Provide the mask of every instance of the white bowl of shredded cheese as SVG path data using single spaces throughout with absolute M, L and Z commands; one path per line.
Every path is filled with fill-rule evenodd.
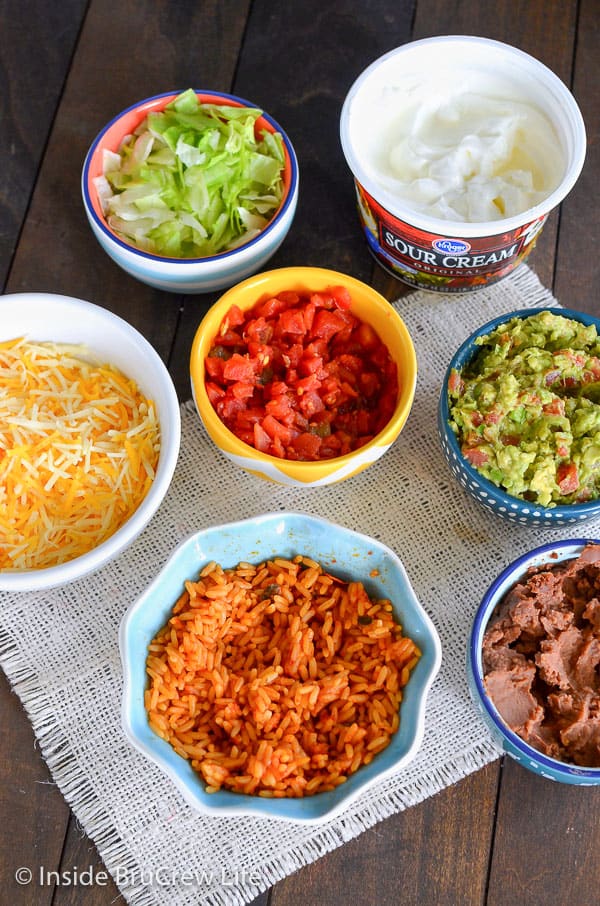
M 180 440 L 180 412 L 176 392 L 165 365 L 151 344 L 125 320 L 94 304 L 65 296 L 37 292 L 0 296 L 0 590 L 21 592 L 60 586 L 95 571 L 129 546 L 151 519 L 167 492 L 177 462 Z

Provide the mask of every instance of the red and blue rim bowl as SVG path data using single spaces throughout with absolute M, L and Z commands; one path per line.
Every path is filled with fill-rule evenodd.
M 299 183 L 299 171 L 296 155 L 290 139 L 278 123 L 265 111 L 256 122 L 257 135 L 264 130 L 281 133 L 285 159 L 283 169 L 284 193 L 280 206 L 260 234 L 234 249 L 211 256 L 184 259 L 157 255 L 140 249 L 124 240 L 108 226 L 93 180 L 103 174 L 103 150 L 117 152 L 124 137 L 131 134 L 150 112 L 159 112 L 181 92 L 170 91 L 140 101 L 117 114 L 98 134 L 89 148 L 83 166 L 81 184 L 83 202 L 90 226 L 100 244 L 113 260 L 134 277 L 161 289 L 185 292 L 207 292 L 219 290 L 230 286 L 260 269 L 276 251 L 287 234 L 293 220 L 297 203 Z M 208 103 L 257 109 L 258 105 L 235 95 L 198 89 L 196 93 L 202 103 Z

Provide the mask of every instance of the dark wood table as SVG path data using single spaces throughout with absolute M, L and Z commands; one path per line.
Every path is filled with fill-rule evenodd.
M 156 291 L 127 277 L 101 250 L 86 223 L 79 187 L 81 164 L 92 138 L 113 115 L 139 99 L 168 90 L 201 87 L 236 93 L 267 109 L 285 128 L 296 147 L 301 169 L 300 201 L 293 228 L 271 265 L 304 264 L 332 267 L 372 283 L 391 300 L 408 290 L 373 263 L 359 232 L 350 176 L 340 151 L 338 123 L 342 100 L 355 77 L 377 56 L 412 39 L 441 34 L 478 34 L 512 43 L 542 60 L 570 86 L 581 107 L 588 130 L 588 155 L 580 180 L 559 211 L 552 213 L 529 264 L 563 304 L 600 315 L 599 193 L 600 151 L 598 64 L 600 57 L 600 3 L 596 0 L 497 0 L 493 3 L 476 0 L 377 0 L 287 3 L 270 0 L 64 0 L 60 2 L 0 0 L 0 276 L 4 292 L 49 291 L 85 298 L 119 313 L 146 335 L 169 366 L 182 400 L 189 398 L 188 362 L 191 340 L 199 319 L 216 296 L 176 296 Z M 387 820 L 262 894 L 257 905 L 326 904 L 445 906 L 533 904 L 587 906 L 600 903 L 600 789 L 581 789 L 543 781 L 509 760 L 499 760 L 425 802 Z M 0 902 L 8 904 L 107 906 L 120 896 L 114 884 L 75 887 L 55 884 L 18 887 L 14 873 L 21 865 L 50 872 L 103 868 L 92 842 L 84 836 L 39 754 L 27 716 L 3 676 L 0 685 L 0 818 Z

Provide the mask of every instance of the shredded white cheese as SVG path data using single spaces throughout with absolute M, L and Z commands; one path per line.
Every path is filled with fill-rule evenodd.
M 154 404 L 143 396 L 134 382 L 109 365 L 95 365 L 79 356 L 76 349 L 49 343 L 34 343 L 20 338 L 0 344 L 0 572 L 47 568 L 80 556 L 110 537 L 138 507 L 152 484 L 160 453 L 160 432 Z

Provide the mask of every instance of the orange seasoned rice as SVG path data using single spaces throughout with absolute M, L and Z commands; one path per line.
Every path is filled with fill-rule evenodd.
M 235 568 L 224 568 L 212 561 L 201 571 L 198 581 L 188 581 L 170 619 L 150 644 L 147 659 L 148 686 L 144 697 L 151 728 L 171 745 L 202 777 L 209 793 L 223 788 L 239 793 L 272 797 L 300 797 L 334 789 L 387 746 L 398 728 L 402 691 L 421 652 L 395 619 L 390 600 L 371 600 L 361 582 L 346 582 L 328 573 L 312 559 L 298 554 L 292 561 L 278 558 L 255 565 L 240 562 Z

